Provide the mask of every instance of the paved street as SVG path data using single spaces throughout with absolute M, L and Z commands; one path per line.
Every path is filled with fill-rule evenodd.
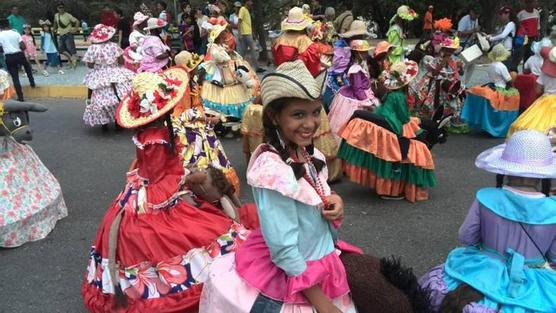
M 43 100 L 50 108 L 47 113 L 32 113 L 31 122 L 35 131 L 35 139 L 30 143 L 46 165 L 60 181 L 70 216 L 60 221 L 52 233 L 45 240 L 26 244 L 16 249 L 0 249 L 0 313 L 84 312 L 80 290 L 85 271 L 88 252 L 99 223 L 105 211 L 124 184 L 125 172 L 134 156 L 134 147 L 131 141 L 131 132 L 103 133 L 98 129 L 87 128 L 82 124 L 83 100 Z M 502 141 L 478 134 L 461 136 L 451 136 L 446 144 L 437 146 L 433 150 L 439 183 L 431 192 L 431 200 L 415 204 L 402 201 L 383 201 L 370 191 L 345 180 L 333 187 L 344 199 L 346 207 L 346 217 L 341 236 L 346 240 L 362 247 L 366 252 L 382 256 L 399 255 L 420 274 L 430 267 L 442 261 L 451 248 L 457 244 L 457 231 L 478 187 L 494 185 L 494 176 L 475 169 L 473 160 L 479 152 Z M 246 172 L 239 139 L 222 139 L 228 154 L 240 174 Z M 244 201 L 251 201 L 250 192 L 243 179 L 242 197 Z

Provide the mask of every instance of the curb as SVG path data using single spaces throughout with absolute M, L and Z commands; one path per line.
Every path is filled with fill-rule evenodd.
M 30 86 L 22 86 L 24 95 L 27 98 L 57 98 L 80 99 L 85 99 L 87 96 L 87 88 L 83 85 L 48 85 L 44 86 L 39 86 L 35 88 L 31 88 Z

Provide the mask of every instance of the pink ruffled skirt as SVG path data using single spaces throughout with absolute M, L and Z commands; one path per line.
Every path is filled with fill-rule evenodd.
M 370 91 L 367 91 L 368 98 L 364 100 L 355 99 L 344 96 L 341 92 L 337 93 L 333 100 L 329 114 L 330 126 L 332 133 L 338 142 L 341 142 L 341 138 L 338 134 L 344 125 L 348 122 L 355 111 L 365 109 L 371 109 L 379 105 L 379 102 Z

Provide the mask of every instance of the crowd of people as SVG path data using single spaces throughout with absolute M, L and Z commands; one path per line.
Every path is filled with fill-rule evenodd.
M 103 22 L 93 27 L 88 39 L 91 44 L 82 59 L 89 66 L 84 82 L 89 91 L 83 118 L 85 124 L 108 129 L 108 124 L 135 131 L 136 160 L 129 167 L 126 184 L 104 215 L 91 248 L 81 292 L 87 309 L 92 312 L 268 312 L 355 312 L 363 310 L 352 295 L 355 282 L 350 279 L 340 255 L 363 253 L 359 248 L 338 239 L 344 213 L 343 199 L 329 186 L 344 177 L 369 188 L 385 200 L 426 201 L 437 182 L 431 147 L 446 140 L 447 131 L 483 130 L 497 137 L 508 137 L 507 142 L 481 153 L 475 161 L 476 166 L 496 175 L 496 187 L 479 190 L 459 233 L 462 247 L 452 250 L 443 264 L 428 271 L 406 294 L 427 293 L 427 312 L 556 312 L 556 250 L 556 207 L 550 181 L 556 177 L 554 93 L 556 89 L 556 48 L 548 41 L 534 41 L 522 73 L 513 71 L 521 64 L 517 37 L 538 35 L 538 20 L 531 0 L 527 1 L 519 26 L 512 19 L 512 7 L 499 8 L 500 32 L 483 37 L 491 45 L 488 69 L 490 84 L 472 87 L 466 77 L 475 65 L 461 51 L 480 41 L 477 11 L 472 8 L 455 29 L 450 18 L 434 20 L 431 6 L 425 18 L 426 33 L 415 49 L 424 53 L 407 53 L 407 29 L 418 14 L 406 5 L 399 6 L 391 20 L 386 40 L 371 48 L 365 21 L 354 19 L 350 7 L 338 17 L 314 0 L 311 6 L 291 7 L 271 48 L 276 70 L 259 79 L 255 44 L 250 15 L 252 0 L 234 3 L 234 12 L 228 19 L 223 16 L 225 9 L 214 3 L 207 7 L 210 16 L 199 23 L 199 13 L 186 2 L 177 18 L 184 50 L 174 55 L 167 38 L 173 20 L 164 2 L 158 2 L 157 16 L 143 6 L 133 16 L 130 29 L 122 30 L 108 8 L 102 12 Z M 240 120 L 247 164 L 246 181 L 252 188 L 254 204 L 242 204 L 238 199 L 239 177 L 227 156 L 215 127 Z M 7 20 L 0 20 L 0 41 L 13 77 L 24 65 L 26 45 Z M 519 83 L 537 82 L 541 96 L 523 107 Z M 58 38 L 61 49 L 72 63 L 72 38 L 68 32 Z M 60 8 L 53 29 L 76 22 Z M 43 36 L 48 44 L 50 23 L 43 22 Z M 54 227 L 55 221 L 43 227 L 42 238 Z M 10 35 L 21 50 L 12 53 Z M 9 229 L 11 234 L 30 230 L 26 227 Z M 14 76 L 14 84 L 19 99 L 21 89 Z M 26 166 L 13 162 L 8 167 Z

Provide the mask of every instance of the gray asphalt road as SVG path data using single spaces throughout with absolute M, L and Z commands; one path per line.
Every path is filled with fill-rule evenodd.
M 81 120 L 84 104 L 77 101 L 43 100 L 50 108 L 49 112 L 31 115 L 32 124 L 36 132 L 31 144 L 46 165 L 60 181 L 69 211 L 69 216 L 61 221 L 46 239 L 13 249 L 0 249 L 0 312 L 6 313 L 47 312 L 84 312 L 80 291 L 81 283 L 85 273 L 88 250 L 104 212 L 123 186 L 126 171 L 134 155 L 134 147 L 131 141 L 132 132 L 106 133 L 85 127 Z M 342 238 L 357 245 L 378 256 L 399 255 L 420 274 L 430 267 L 440 262 L 457 242 L 457 231 L 478 187 L 494 185 L 494 176 L 475 169 L 473 164 L 475 156 L 484 149 L 502 141 L 478 134 L 462 136 L 451 136 L 446 144 L 434 147 L 434 153 L 439 186 L 433 189 L 430 201 L 414 204 L 403 201 L 382 201 L 373 192 L 354 184 L 344 181 L 332 187 L 344 198 L 346 206 L 346 218 L 342 232 Z M 223 143 L 229 156 L 240 174 L 246 172 L 239 139 L 224 139 Z M 247 201 L 252 198 L 243 178 L 242 198 Z

